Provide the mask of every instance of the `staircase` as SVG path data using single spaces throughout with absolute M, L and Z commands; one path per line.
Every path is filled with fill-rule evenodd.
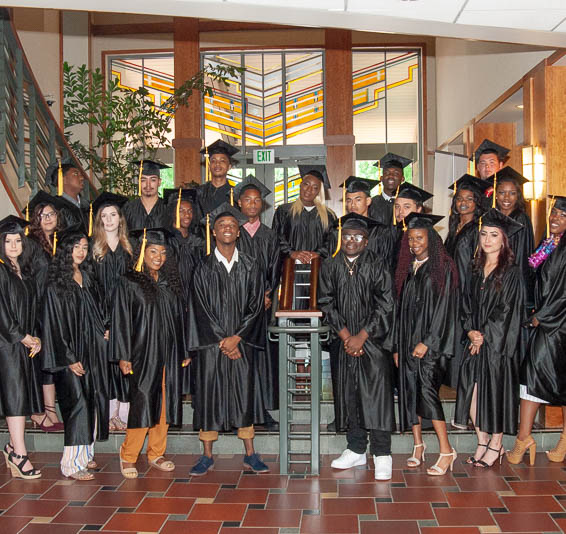
M 61 129 L 52 114 L 38 83 L 33 74 L 14 26 L 10 18 L 8 9 L 0 7 L 0 195 L 3 186 L 15 213 L 21 214 L 30 197 L 40 189 L 50 192 L 50 187 L 45 181 L 45 172 L 48 165 L 54 163 L 59 159 L 70 157 L 75 161 L 77 168 L 83 169 L 73 154 Z M 85 177 L 85 189 L 83 195 L 87 198 L 96 195 L 96 190 L 83 170 Z M 0 213 L 0 219 L 6 214 Z

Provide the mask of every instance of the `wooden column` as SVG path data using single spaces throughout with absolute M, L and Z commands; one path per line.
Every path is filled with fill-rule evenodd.
M 564 135 L 566 128 L 566 100 L 564 96 L 566 92 L 566 67 L 560 66 L 546 66 L 545 98 L 546 102 L 546 173 L 548 194 L 566 196 L 566 139 Z
M 332 186 L 331 197 L 331 205 L 338 215 L 342 215 L 342 209 L 339 185 L 350 175 L 354 174 L 355 158 L 355 138 L 353 134 L 353 99 L 352 76 L 352 38 L 350 30 L 332 29 L 325 29 L 325 116 L 326 130 L 324 140 L 327 150 L 327 160 L 326 165 Z
M 175 117 L 175 138 L 172 143 L 175 150 L 175 185 L 178 186 L 191 181 L 201 182 L 201 159 L 199 151 L 202 147 L 201 134 L 201 96 L 200 92 L 195 92 L 190 99 L 188 107 L 179 107 Z M 174 70 L 175 88 L 179 86 L 198 72 L 200 68 L 198 19 L 175 17 L 174 22 Z

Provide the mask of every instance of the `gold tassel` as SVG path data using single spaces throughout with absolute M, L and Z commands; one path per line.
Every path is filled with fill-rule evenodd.
M 53 245 L 52 250 L 53 256 L 55 256 L 57 247 L 57 232 L 54 232 L 53 237 Z
M 25 219 L 28 223 L 29 221 L 29 205 L 30 204 L 26 205 L 25 214 Z M 26 236 L 29 235 L 29 226 L 26 226 L 24 233 Z
M 140 162 L 138 177 L 138 196 L 140 196 L 141 198 L 142 192 L 142 183 L 143 163 L 143 158 Z
M 494 177 L 493 193 L 491 194 L 493 195 L 492 200 L 492 208 L 496 208 L 496 196 L 497 178 L 497 172 L 495 172 Z
M 208 151 L 208 147 L 206 147 L 205 150 L 205 181 L 207 182 L 211 180 L 210 173 L 209 156 Z
M 93 209 L 92 202 L 90 203 L 89 214 L 89 220 L 88 237 L 91 237 L 93 232 Z
M 136 272 L 141 272 L 143 267 L 144 258 L 147 239 L 146 238 L 146 228 L 144 228 L 143 238 L 139 257 L 135 267 Z
M 338 232 L 338 240 L 337 247 L 332 257 L 335 257 L 338 253 L 340 251 L 341 245 L 342 227 L 341 222 L 341 218 L 339 219 Z
M 478 229 L 478 243 L 474 252 L 474 259 L 476 256 L 480 245 L 479 240 L 479 234 L 481 233 L 482 227 L 482 221 L 483 215 L 479 218 Z
M 179 190 L 177 203 L 176 210 L 176 221 L 175 226 L 178 230 L 179 229 L 181 228 L 180 223 L 180 210 L 182 195 L 182 189 L 180 186 Z
M 454 190 L 453 197 L 456 197 L 457 191 L 457 181 L 456 179 L 453 183 Z M 450 206 L 449 212 L 449 216 L 453 215 L 452 214 L 452 209 Z
M 346 213 L 346 188 L 345 186 L 341 189 L 343 189 L 342 198 L 343 202 L 343 206 L 342 215 L 344 216 Z
M 57 182 L 58 196 L 62 196 L 63 192 L 63 174 L 61 160 L 59 160 L 58 163 L 58 180 Z
M 547 238 L 551 237 L 550 236 L 550 225 L 549 218 L 556 201 L 555 197 L 553 196 L 550 202 L 547 218 Z
M 206 219 L 206 254 L 210 256 L 210 216 L 211 215 L 207 214 Z
M 234 206 L 233 189 L 231 186 L 230 191 L 230 205 L 233 206 Z
M 405 219 L 402 220 L 403 226 L 403 232 L 406 232 L 407 231 L 407 227 L 405 221 Z
M 396 218 L 395 215 L 395 210 L 393 205 L 393 225 L 396 226 L 397 224 Z M 399 193 L 400 184 L 397 188 L 394 199 L 395 197 L 396 199 Z
M 379 180 L 378 189 L 378 196 L 380 196 L 381 195 L 383 191 L 383 187 L 380 176 L 381 172 L 380 160 L 378 160 L 377 163 L 378 164 L 377 171 L 377 176 L 380 181 Z

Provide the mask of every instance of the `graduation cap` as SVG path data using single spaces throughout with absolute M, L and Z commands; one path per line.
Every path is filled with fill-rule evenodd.
M 115 206 L 121 208 L 129 199 L 125 196 L 116 194 L 109 192 L 102 192 L 92 203 L 92 208 L 94 215 L 106 207 L 111 206 Z
M 326 190 L 331 188 L 331 186 L 325 165 L 298 165 L 298 167 L 301 178 L 305 178 L 305 176 L 310 175 L 320 180 Z
M 63 230 L 58 232 L 54 232 L 53 237 L 53 249 L 52 253 L 55 255 L 57 248 L 57 244 L 66 242 L 66 241 L 79 239 L 88 236 L 82 223 L 78 223 L 68 227 Z
M 497 155 L 500 161 L 503 161 L 507 156 L 510 151 L 510 149 L 497 144 L 493 142 L 488 139 L 484 139 L 475 151 L 475 161 L 478 162 L 481 155 L 486 154 L 491 154 L 493 153 Z
M 564 196 L 555 195 L 553 198 L 554 202 L 553 203 L 553 207 L 562 211 L 566 211 L 566 197 Z
M 201 224 L 205 226 L 206 232 L 206 254 L 210 255 L 210 228 L 214 226 L 215 223 L 219 218 L 229 216 L 235 218 L 240 226 L 248 222 L 248 218 L 243 215 L 240 211 L 236 209 L 227 202 L 224 202 L 211 212 L 201 219 Z
M 182 200 L 191 203 L 191 205 L 195 205 L 197 194 L 196 189 L 174 188 L 176 189 L 163 189 L 163 197 L 168 205 L 176 204 L 176 216 L 175 227 L 179 230 L 181 226 L 180 221 L 180 207 Z
M 485 181 L 495 188 L 496 186 L 496 182 L 499 183 L 503 181 L 513 181 L 519 188 L 530 181 L 510 166 L 507 166 L 502 169 L 493 175 L 485 179 Z
M 170 168 L 170 166 L 158 161 L 146 159 L 141 160 L 136 160 L 132 161 L 133 166 L 134 164 L 139 170 L 141 166 L 141 174 L 147 176 L 155 176 L 160 177 L 160 170 Z
M 500 211 L 494 208 L 491 208 L 480 217 L 480 229 L 487 226 L 500 228 L 504 231 L 508 238 L 515 234 L 523 228 L 523 225 L 511 218 L 505 215 Z
M 402 170 L 410 164 L 412 163 L 412 160 L 389 152 L 374 164 L 375 167 L 380 167 L 385 170 L 390 167 L 394 167 Z
M 252 188 L 257 190 L 260 194 L 262 199 L 265 199 L 271 192 L 267 187 L 253 176 L 249 175 L 234 187 L 234 196 L 237 200 L 245 190 Z
M 346 193 L 353 193 L 360 192 L 364 193 L 369 197 L 372 189 L 379 183 L 379 179 L 373 178 L 365 178 L 353 176 L 349 176 L 339 187 L 346 188 Z
M 414 201 L 423 203 L 433 197 L 433 195 L 425 190 L 415 186 L 410 183 L 405 182 L 400 184 L 396 198 L 405 198 L 410 199 Z
M 78 168 L 78 165 L 70 158 L 65 158 L 53 164 L 51 164 L 47 167 L 45 177 L 45 182 L 57 188 L 57 195 L 63 195 L 63 175 L 69 170 L 73 168 Z
M 462 176 L 447 188 L 454 191 L 454 195 L 460 189 L 470 190 L 475 192 L 482 196 L 485 191 L 491 187 L 491 184 L 480 178 L 473 176 L 469 174 L 465 174 Z
M 407 230 L 411 229 L 422 228 L 431 228 L 435 226 L 438 222 L 444 218 L 444 216 L 425 213 L 421 213 L 411 212 L 404 220 Z
M 208 146 L 200 150 L 200 154 L 206 154 L 210 157 L 215 154 L 225 154 L 230 160 L 237 153 L 241 150 L 219 139 Z
M 0 221 L 0 234 L 16 234 L 23 233 L 25 229 L 29 224 L 29 222 L 19 217 L 13 215 L 9 215 Z
M 134 269 L 140 273 L 143 267 L 146 245 L 149 244 L 154 244 L 166 246 L 173 235 L 170 231 L 165 228 L 159 227 L 136 229 L 130 232 L 130 236 L 141 242 L 140 253 Z
M 28 213 L 32 215 L 36 207 L 41 204 L 50 204 L 57 208 L 58 199 L 55 197 L 40 189 L 28 202 L 26 208 L 26 212 L 30 212 Z M 29 215 L 28 218 L 29 221 Z
M 371 228 L 380 225 L 380 222 L 370 218 L 354 213 L 350 213 L 343 216 L 336 220 L 332 225 L 338 229 L 337 247 L 332 256 L 333 258 L 337 255 L 341 248 L 342 230 L 348 229 L 359 230 L 363 231 L 367 236 Z

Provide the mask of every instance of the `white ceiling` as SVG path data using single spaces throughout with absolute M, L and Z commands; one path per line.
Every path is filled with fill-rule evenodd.
M 265 22 L 303 26 L 348 28 L 356 30 L 460 38 L 517 43 L 566 48 L 566 0 L 283 0 L 159 0 L 80 0 L 12 0 L 11 6 L 36 7 L 178 16 L 184 16 L 232 21 Z

